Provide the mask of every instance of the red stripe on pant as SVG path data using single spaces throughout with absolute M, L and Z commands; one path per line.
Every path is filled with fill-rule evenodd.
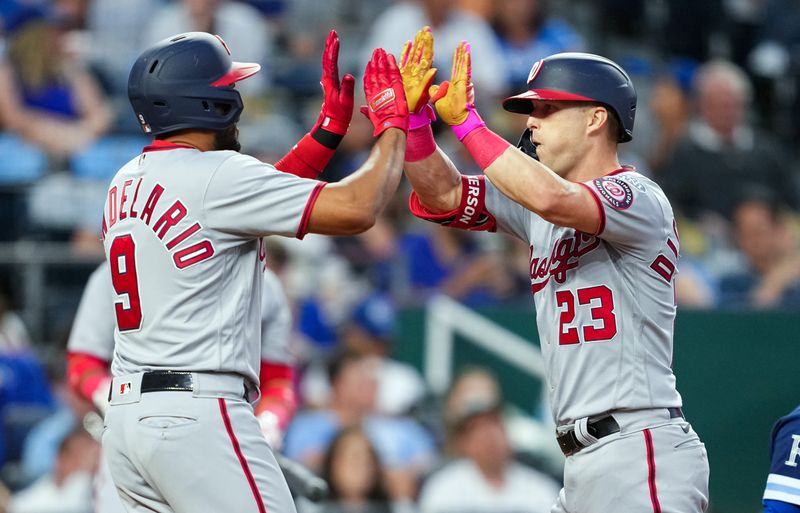
M 651 432 L 648 428 L 643 431 L 645 440 L 646 448 L 648 471 L 648 483 L 650 495 L 654 513 L 661 513 L 661 509 L 658 497 L 656 485 L 656 468 L 653 445 L 652 436 Z
M 258 508 L 259 513 L 266 513 L 266 509 L 252 473 L 246 460 L 242 452 L 237 438 L 233 430 L 227 410 L 226 404 L 224 398 L 218 398 L 219 405 L 222 418 L 234 450 L 238 458 L 249 484 Z

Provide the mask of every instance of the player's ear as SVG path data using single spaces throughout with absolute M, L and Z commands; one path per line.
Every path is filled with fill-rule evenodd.
M 611 115 L 606 107 L 602 105 L 591 105 L 585 109 L 586 114 L 587 132 L 589 135 L 602 131 L 604 132 L 609 130 L 610 128 Z M 616 139 L 616 132 L 614 135 L 614 139 Z

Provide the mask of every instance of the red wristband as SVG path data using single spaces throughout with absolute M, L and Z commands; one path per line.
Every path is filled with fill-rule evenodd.
M 415 129 L 409 130 L 406 143 L 405 161 L 412 162 L 416 162 L 425 158 L 434 153 L 436 149 L 436 145 L 430 124 Z
M 92 401 L 92 396 L 97 389 L 109 376 L 109 362 L 95 356 L 84 353 L 69 352 L 67 356 L 67 380 L 70 387 L 82 397 L 88 401 Z
M 462 141 L 465 146 L 479 167 L 484 170 L 490 165 L 512 145 L 484 126 L 473 130 L 466 135 Z
M 325 146 L 316 140 L 308 133 L 282 158 L 274 165 L 280 171 L 289 173 L 300 177 L 315 179 L 323 170 L 335 153 L 335 150 Z

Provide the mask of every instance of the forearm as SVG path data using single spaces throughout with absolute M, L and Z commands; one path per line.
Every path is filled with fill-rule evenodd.
M 565 208 L 576 197 L 582 193 L 581 186 L 563 179 L 546 166 L 527 156 L 515 148 L 510 146 L 484 170 L 484 174 L 500 192 L 512 200 L 544 218 L 555 222 L 554 216 L 559 216 L 559 210 Z
M 285 155 L 274 165 L 278 170 L 306 178 L 315 179 L 325 168 L 335 153 L 335 151 L 343 136 L 335 134 L 321 128 L 316 128 L 308 133 Z
M 93 401 L 97 392 L 107 385 L 110 379 L 109 367 L 109 362 L 88 354 L 70 352 L 67 356 L 67 381 L 70 388 L 80 396 L 88 401 Z
M 427 157 L 414 162 L 405 161 L 404 165 L 405 173 L 422 204 L 433 213 L 439 213 L 448 212 L 458 207 L 461 199 L 461 175 L 449 159 L 437 146 L 435 151 Z
M 297 400 L 294 391 L 294 372 L 292 367 L 284 364 L 262 361 L 260 372 L 260 389 L 261 397 L 255 409 L 255 413 L 259 416 L 266 411 L 275 416 L 278 426 L 282 430 L 286 428 L 294 415 L 297 408 Z
M 328 184 L 321 192 L 315 203 L 309 219 L 308 232 L 330 235 L 350 235 L 360 233 L 369 229 L 398 186 L 402 172 L 403 155 L 405 150 L 405 134 L 399 129 L 390 128 L 385 131 L 377 141 L 365 163 L 351 175 L 339 182 Z
M 366 162 L 354 173 L 343 180 L 342 185 L 348 187 L 352 196 L 356 203 L 370 210 L 373 217 L 377 216 L 397 189 L 402 173 L 403 158 L 405 147 L 406 136 L 400 129 L 388 129 L 378 140 L 374 146 Z

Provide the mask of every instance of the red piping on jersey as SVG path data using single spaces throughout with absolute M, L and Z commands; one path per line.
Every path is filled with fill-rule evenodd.
M 645 440 L 647 457 L 648 473 L 648 483 L 651 501 L 654 513 L 661 513 L 660 503 L 658 499 L 656 484 L 656 468 L 652 438 L 650 429 L 646 429 L 643 431 Z
M 671 249 L 675 256 L 677 258 L 679 255 L 678 251 L 675 245 L 671 240 L 672 239 L 667 239 L 667 244 L 670 249 Z
M 174 143 L 170 141 L 156 139 L 149 145 L 144 147 L 143 150 L 144 153 L 156 151 L 160 151 L 176 149 L 198 149 L 192 146 L 184 144 Z
M 238 441 L 232 427 L 224 398 L 218 398 L 219 406 L 224 425 L 231 440 L 232 445 L 241 465 L 254 497 L 260 513 L 266 513 L 266 509 L 252 473 L 246 460 L 242 452 Z
M 631 166 L 625 165 L 620 168 L 613 171 L 603 176 L 612 176 L 626 172 L 632 171 L 635 172 L 635 168 Z
M 308 199 L 301 218 L 301 221 L 296 234 L 296 238 L 303 239 L 307 232 L 308 224 L 311 212 L 316 201 L 320 193 L 327 183 L 328 182 L 320 182 L 315 187 Z
M 600 223 L 597 230 L 593 235 L 596 236 L 600 236 L 605 229 L 606 221 L 605 209 L 600 199 L 597 194 L 592 188 L 587 185 L 583 183 L 578 183 L 589 191 L 597 206 L 599 211 L 600 217 Z

